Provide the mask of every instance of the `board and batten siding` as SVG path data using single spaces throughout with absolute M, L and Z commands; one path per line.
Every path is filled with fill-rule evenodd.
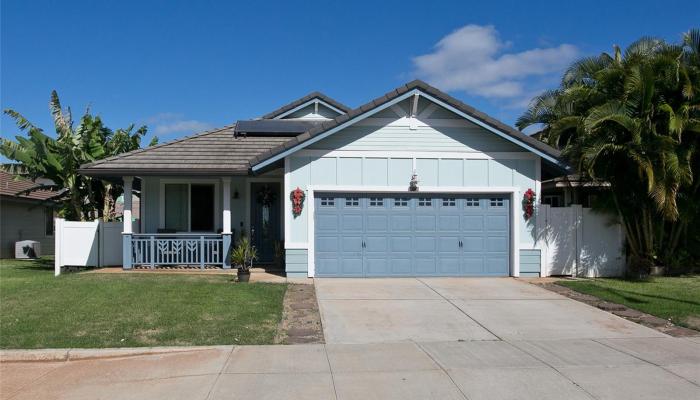
M 386 187 L 407 190 L 413 170 L 417 173 L 420 187 L 458 187 L 462 188 L 517 187 L 521 194 L 530 188 L 539 189 L 539 157 L 504 139 L 441 108 L 420 103 L 417 111 L 418 119 L 407 118 L 409 108 L 406 103 L 383 111 L 310 145 L 307 149 L 291 155 L 286 162 L 287 189 L 291 190 L 298 187 L 306 191 L 309 186 L 363 186 Z M 306 250 L 310 240 L 308 229 L 310 215 L 307 205 L 301 215 L 295 218 L 286 216 L 289 225 L 287 243 L 292 245 L 294 250 Z M 532 249 L 535 245 L 533 230 L 535 226 L 534 218 L 526 221 L 521 212 L 519 224 L 520 249 Z M 296 262 L 293 269 L 298 272 L 301 266 Z

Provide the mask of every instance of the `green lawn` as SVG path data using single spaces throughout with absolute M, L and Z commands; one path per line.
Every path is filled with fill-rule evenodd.
M 560 281 L 559 284 L 580 292 L 592 295 L 605 300 L 625 305 L 631 308 L 666 319 L 671 319 L 675 324 L 700 330 L 700 276 L 689 276 L 687 277 L 660 277 L 652 278 L 648 281 L 632 281 L 620 279 L 596 279 L 569 281 Z
M 68 273 L 54 279 L 52 260 L 32 261 L 0 260 L 0 348 L 55 348 L 78 347 L 82 348 L 172 345 L 267 344 L 273 342 L 282 313 L 286 285 L 257 283 L 245 284 L 234 283 L 230 275 L 122 274 Z

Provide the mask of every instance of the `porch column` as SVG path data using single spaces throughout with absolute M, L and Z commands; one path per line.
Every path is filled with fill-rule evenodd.
M 224 257 L 223 260 L 223 269 L 231 269 L 230 257 L 230 253 L 232 237 L 231 224 L 231 177 L 222 177 L 222 190 L 223 200 L 222 204 L 223 208 L 222 223 L 222 230 L 223 252 Z
M 132 192 L 133 176 L 125 176 L 123 179 L 124 200 L 123 217 L 123 261 L 122 259 L 123 269 L 131 269 L 132 267 L 131 245 L 132 235 Z

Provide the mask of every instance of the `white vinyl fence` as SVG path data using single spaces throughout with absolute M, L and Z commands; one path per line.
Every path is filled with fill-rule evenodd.
M 537 245 L 542 251 L 542 276 L 561 275 L 569 275 L 583 277 L 619 276 L 623 274 L 625 265 L 625 258 L 624 247 L 625 240 L 622 228 L 619 224 L 612 220 L 610 216 L 597 213 L 588 208 L 583 208 L 579 205 L 573 205 L 569 207 L 551 207 L 547 205 L 539 205 L 537 217 L 538 228 Z
M 122 236 L 123 222 L 105 222 L 97 220 L 84 222 L 72 221 L 56 218 L 55 223 L 55 276 L 60 275 L 62 267 L 71 266 L 86 267 L 122 266 Z

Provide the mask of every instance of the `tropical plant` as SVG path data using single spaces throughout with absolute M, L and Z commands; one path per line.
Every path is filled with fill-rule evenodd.
M 562 150 L 563 156 L 586 178 L 610 182 L 610 208 L 619 218 L 624 228 L 633 265 L 645 269 L 651 266 L 671 262 L 691 222 L 698 219 L 698 197 L 700 162 L 697 151 L 700 144 L 700 30 L 693 30 L 685 34 L 682 44 L 670 44 L 655 38 L 641 38 L 623 51 L 615 45 L 613 53 L 583 59 L 575 63 L 565 72 L 559 88 L 548 91 L 533 99 L 528 109 L 515 124 L 521 129 L 535 125 L 542 126 L 541 139 Z
M 235 266 L 242 272 L 246 273 L 250 271 L 253 261 L 258 259 L 256 247 L 251 244 L 250 239 L 246 236 L 241 236 L 237 242 L 236 246 L 231 250 L 231 263 Z
M 113 200 L 121 189 L 115 189 L 112 183 L 77 174 L 80 165 L 123 152 L 138 149 L 142 138 L 146 132 L 146 127 L 142 126 L 133 133 L 133 126 L 113 132 L 104 125 L 100 117 L 91 115 L 89 109 L 81 116 L 79 123 L 75 126 L 70 108 L 63 109 L 56 91 L 52 91 L 49 104 L 56 134 L 55 138 L 46 134 L 17 111 L 8 109 L 3 112 L 14 120 L 19 130 L 26 133 L 26 137 L 18 135 L 15 141 L 4 138 L 0 139 L 0 153 L 17 164 L 4 165 L 3 168 L 33 180 L 44 178 L 51 180 L 53 184 L 39 184 L 31 190 L 54 190 L 56 194 L 53 199 L 60 202 L 59 214 L 69 219 L 85 220 L 113 214 L 104 210 L 113 209 Z M 104 206 L 105 201 L 112 206 Z

